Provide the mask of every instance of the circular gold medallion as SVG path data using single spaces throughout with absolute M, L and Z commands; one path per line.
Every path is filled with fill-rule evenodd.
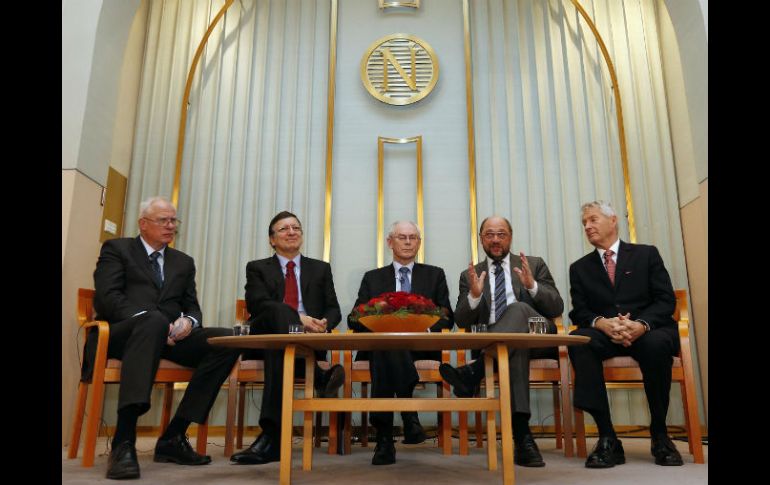
M 385 103 L 395 105 L 405 105 L 414 103 L 426 97 L 434 88 L 438 78 L 439 68 L 437 57 L 432 47 L 423 40 L 413 35 L 398 33 L 379 38 L 370 46 L 361 61 L 361 76 L 364 86 L 371 95 Z

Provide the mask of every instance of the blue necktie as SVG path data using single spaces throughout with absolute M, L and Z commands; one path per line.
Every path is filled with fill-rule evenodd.
M 494 261 L 493 264 L 495 268 L 495 290 L 494 294 L 495 312 L 495 322 L 499 322 L 507 306 L 505 282 L 505 273 L 502 267 L 501 261 Z
M 153 269 L 154 275 L 155 273 L 156 282 L 161 289 L 163 286 L 163 276 L 160 265 L 157 259 L 161 256 L 161 252 L 155 251 L 149 255 L 150 262 Z
M 401 287 L 401 291 L 409 293 L 411 290 L 411 286 L 410 281 L 408 277 L 409 269 L 408 267 L 402 267 L 398 270 L 400 274 L 399 279 Z

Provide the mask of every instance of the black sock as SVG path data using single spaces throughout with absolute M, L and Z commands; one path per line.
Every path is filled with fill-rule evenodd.
M 530 413 L 518 413 L 514 412 L 516 413 L 512 413 L 512 424 L 514 440 L 518 442 L 523 439 L 527 435 L 532 433 L 529 427 L 529 423 Z
M 118 418 L 116 426 L 115 435 L 113 438 L 112 445 L 113 449 L 118 444 L 124 441 L 128 441 L 135 445 L 136 439 L 136 426 L 140 413 L 137 405 L 129 405 L 118 410 Z
M 161 439 L 167 440 L 178 435 L 185 435 L 189 426 L 191 422 L 189 420 L 182 418 L 176 415 L 170 422 L 168 426 L 165 431 L 161 437 Z
M 482 353 L 476 360 L 469 365 L 474 375 L 484 376 L 485 371 L 484 356 Z
M 613 427 L 609 413 L 603 413 L 598 412 L 594 413 L 590 413 L 596 423 L 600 437 L 608 437 L 614 439 L 618 438 L 617 437 Z

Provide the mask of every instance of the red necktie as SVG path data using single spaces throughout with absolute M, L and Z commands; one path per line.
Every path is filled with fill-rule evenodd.
M 608 249 L 604 254 L 605 265 L 611 282 L 614 286 L 615 280 L 615 276 L 616 264 L 612 257 L 615 253 L 612 250 Z
M 285 286 L 285 293 L 284 302 L 296 310 L 298 309 L 298 290 L 296 277 L 294 271 L 296 265 L 293 261 L 289 261 L 286 265 Z

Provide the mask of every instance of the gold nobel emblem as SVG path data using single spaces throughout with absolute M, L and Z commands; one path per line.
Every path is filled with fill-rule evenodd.
M 434 88 L 438 78 L 439 69 L 438 60 L 434 50 L 424 40 L 412 35 L 397 33 L 380 38 L 371 45 L 363 57 L 361 63 L 361 76 L 363 84 L 369 93 L 380 101 L 394 105 L 405 105 L 417 102 L 427 96 Z

